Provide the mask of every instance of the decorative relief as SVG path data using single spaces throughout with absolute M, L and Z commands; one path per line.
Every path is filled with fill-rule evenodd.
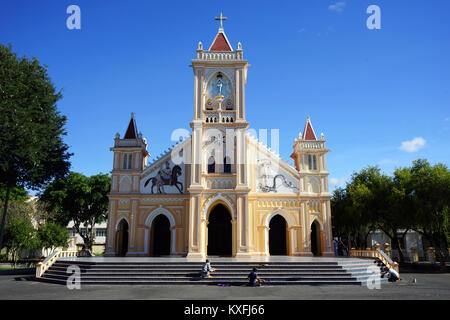
M 119 192 L 122 193 L 130 193 L 132 189 L 132 180 L 130 175 L 122 175 L 119 182 Z
M 208 190 L 209 189 L 233 189 L 235 184 L 234 183 L 234 179 L 232 178 L 207 178 L 206 181 Z
M 169 198 L 145 198 L 141 200 L 141 205 L 182 205 L 184 200 L 185 199 Z
M 308 207 L 309 213 L 320 213 L 321 211 L 321 201 L 317 200 L 312 200 L 308 201 Z
M 118 210 L 122 210 L 129 209 L 130 207 L 130 201 L 127 199 L 122 199 L 118 201 Z
M 230 69 L 218 68 L 220 69 L 214 68 L 210 68 L 212 69 L 207 69 L 205 72 L 205 79 L 209 80 L 207 81 L 209 82 L 204 82 L 203 92 L 205 92 L 207 91 L 207 87 L 211 82 L 215 80 L 214 78 L 211 78 L 215 73 L 220 72 L 226 75 L 227 78 L 230 79 L 231 83 L 233 87 L 235 86 L 234 71 L 235 70 Z
M 164 194 L 183 193 L 183 183 L 179 181 L 184 181 L 184 177 L 183 170 L 179 165 L 175 165 L 170 161 L 166 161 L 163 165 L 156 170 L 156 174 L 145 181 L 143 188 L 146 194 L 149 190 L 153 195 L 155 192 L 155 186 L 157 194 Z M 150 182 L 151 186 L 145 190 L 145 189 Z
M 320 181 L 317 177 L 311 176 L 309 176 L 308 179 L 308 185 L 307 192 L 312 193 L 320 193 Z
M 258 200 L 257 203 L 258 208 L 271 208 L 278 207 L 293 208 L 297 208 L 301 205 L 299 200 L 286 200 L 282 199 L 284 200 Z
M 205 207 L 209 204 L 209 202 L 215 198 L 218 199 L 222 198 L 223 199 L 227 202 L 233 205 L 234 205 L 236 199 L 235 195 L 223 193 L 220 192 L 218 193 L 207 194 L 209 195 L 204 198 L 202 205 L 202 211 L 203 211 Z
M 272 192 L 289 193 L 295 193 L 299 191 L 298 182 L 291 177 L 275 167 L 270 160 L 266 159 L 257 159 L 258 167 L 258 187 L 259 191 L 266 193 Z

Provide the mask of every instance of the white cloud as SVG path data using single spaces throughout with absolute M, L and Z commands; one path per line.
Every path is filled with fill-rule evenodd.
M 306 32 L 306 28 L 301 28 L 301 29 L 297 31 L 300 33 Z
M 335 187 L 333 188 L 339 188 L 344 187 L 346 182 L 347 178 L 343 177 L 345 178 L 330 178 L 329 181 L 330 185 L 333 186 Z
M 379 165 L 383 165 L 396 164 L 398 161 L 391 159 L 383 159 L 379 161 L 378 164 Z
M 346 6 L 346 3 L 341 1 L 342 2 L 338 2 L 329 6 L 328 8 L 330 11 L 334 11 L 339 13 L 343 11 L 345 6 Z
M 416 152 L 425 146 L 426 142 L 426 140 L 421 137 L 416 137 L 410 141 L 404 141 L 399 148 L 400 150 L 405 151 L 411 153 Z

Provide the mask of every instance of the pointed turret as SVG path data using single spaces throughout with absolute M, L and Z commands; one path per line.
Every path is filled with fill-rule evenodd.
M 222 21 L 227 20 L 227 18 L 222 16 L 222 13 L 220 13 L 220 17 L 216 17 L 215 20 L 220 20 L 220 24 L 218 32 L 212 44 L 209 49 L 209 51 L 233 51 L 233 50 L 224 32 Z
M 139 186 L 137 183 L 140 174 L 145 168 L 146 160 L 150 155 L 147 150 L 147 142 L 140 132 L 138 134 L 134 113 L 132 113 L 127 129 L 123 138 L 121 139 L 119 133 L 116 133 L 114 141 L 114 147 L 109 149 L 114 152 L 114 157 L 112 175 L 112 181 L 111 192 L 118 192 L 122 193 L 139 192 Z M 124 175 L 133 180 L 129 185 L 120 180 Z
M 325 140 L 323 132 L 318 140 L 311 123 L 309 115 L 306 119 L 306 123 L 304 129 L 303 134 L 299 133 L 298 139 L 295 139 L 294 144 L 294 150 L 292 154 L 291 153 L 291 158 L 294 159 L 296 167 L 298 171 L 307 170 L 318 170 L 318 157 L 323 157 L 323 161 L 325 161 L 325 155 L 329 150 L 325 148 Z M 322 169 L 326 170 L 325 164 L 322 164 Z
M 209 51 L 233 51 L 226 36 L 223 32 L 219 32 L 213 42 L 213 43 L 210 48 Z
M 131 118 L 128 127 L 124 136 L 124 139 L 138 139 L 138 134 L 134 113 L 131 113 Z
M 313 128 L 310 121 L 310 117 L 309 116 L 306 118 L 306 122 L 302 138 L 304 140 L 312 141 L 316 141 L 317 139 Z

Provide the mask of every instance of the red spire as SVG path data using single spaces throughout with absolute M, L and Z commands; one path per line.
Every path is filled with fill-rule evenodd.
M 310 117 L 307 117 L 306 122 L 307 120 L 305 127 L 302 138 L 304 140 L 317 140 L 317 139 L 311 124 L 310 121 Z
M 214 41 L 209 50 L 210 51 L 232 51 L 231 47 L 228 42 L 224 33 L 223 32 L 219 32 L 214 40 Z
M 132 112 L 130 121 L 124 137 L 124 139 L 137 139 L 138 136 L 136 123 L 134 117 L 134 112 L 133 114 Z
M 213 43 L 209 49 L 209 51 L 233 51 L 231 46 L 224 32 L 223 24 L 223 20 L 224 21 L 228 19 L 221 14 L 220 12 L 220 16 L 215 18 L 215 20 L 219 20 L 220 24 L 218 32 L 213 42 Z

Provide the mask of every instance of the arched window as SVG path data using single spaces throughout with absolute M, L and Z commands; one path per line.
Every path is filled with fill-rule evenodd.
M 229 157 L 225 157 L 224 160 L 224 173 L 231 173 L 231 162 Z
M 308 155 L 308 170 L 317 170 L 317 156 L 315 155 Z
M 214 173 L 215 171 L 215 159 L 212 155 L 210 158 L 209 156 L 208 163 L 208 173 Z
M 123 157 L 123 169 L 131 169 L 132 167 L 132 154 L 130 153 L 125 153 Z

